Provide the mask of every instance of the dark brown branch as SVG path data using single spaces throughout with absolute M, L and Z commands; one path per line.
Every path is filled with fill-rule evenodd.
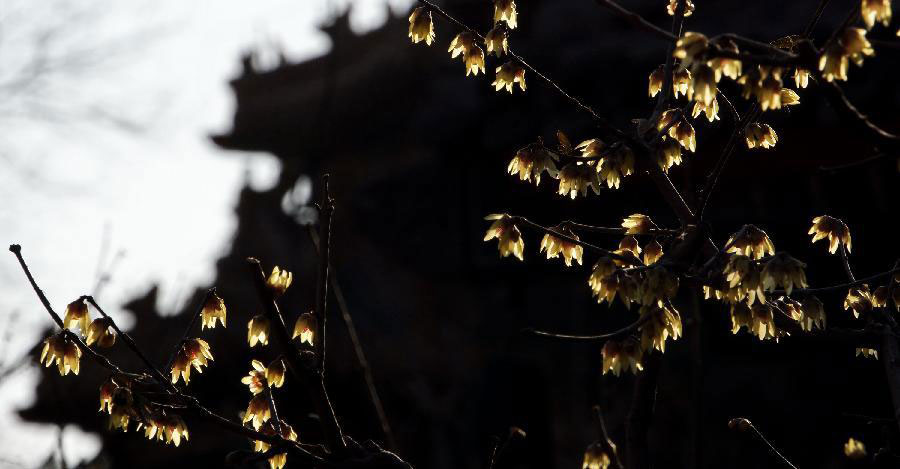
M 329 282 L 353 347 L 358 364 L 361 368 L 371 402 L 378 418 L 389 449 L 396 450 L 396 443 L 391 427 L 375 384 L 374 378 L 352 317 L 337 276 L 336 271 L 333 266 L 329 270 Z M 310 225 L 308 232 L 318 255 L 319 239 L 314 227 Z
M 328 284 L 330 261 L 331 237 L 331 222 L 334 209 L 334 203 L 329 194 L 329 175 L 325 174 L 322 178 L 322 196 L 319 206 L 318 226 L 319 230 L 318 234 L 320 242 L 317 269 L 317 281 L 315 311 L 318 329 L 315 334 L 319 373 L 324 374 L 325 363 Z
M 886 153 L 880 153 L 855 161 L 843 164 L 828 166 L 819 166 L 820 171 L 832 173 L 844 170 L 863 166 L 887 157 L 893 157 L 897 155 Z
M 809 38 L 813 30 L 818 23 L 824 11 L 830 0 L 821 0 L 813 16 L 808 23 L 804 29 L 803 34 L 802 34 L 804 38 Z
M 843 267 L 848 278 L 852 282 L 856 281 L 855 275 L 853 274 L 852 269 L 850 265 L 846 247 L 845 245 L 841 244 L 840 247 L 840 255 L 842 262 Z
M 734 120 L 734 128 L 713 170 L 708 177 L 700 195 L 702 202 L 699 216 L 701 221 L 704 219 L 705 212 L 711 198 L 711 196 L 716 187 L 723 172 L 735 150 L 738 146 L 742 136 L 747 126 L 751 121 L 759 116 L 760 112 L 757 104 L 754 104 L 749 111 L 745 114 L 744 119 Z M 739 116 L 730 101 L 725 100 L 733 111 L 733 118 Z
M 347 445 L 325 387 L 323 376 L 319 371 L 317 364 L 308 363 L 301 360 L 299 352 L 292 342 L 283 318 L 273 293 L 267 286 L 265 274 L 259 261 L 253 258 L 248 258 L 254 283 L 270 324 L 272 335 L 282 353 L 288 368 L 293 376 L 307 391 L 317 411 L 328 446 L 331 451 L 342 451 Z M 322 339 L 314 335 L 317 341 Z
M 651 353 L 644 358 L 644 370 L 636 374 L 635 379 L 631 407 L 626 418 L 626 443 L 625 447 L 626 461 L 629 469 L 650 469 L 648 431 L 654 411 L 656 392 L 661 364 L 661 353 Z
M 8 248 L 16 257 L 23 271 L 43 306 L 54 321 L 84 353 L 90 357 L 102 366 L 112 372 L 120 375 L 127 376 L 133 379 L 141 380 L 143 376 L 125 372 L 113 363 L 106 357 L 98 353 L 85 344 L 78 335 L 73 333 L 64 327 L 63 320 L 52 308 L 49 301 L 43 292 L 38 286 L 22 256 L 21 251 L 21 246 L 17 244 L 13 244 Z
M 649 32 L 661 39 L 669 41 L 673 41 L 678 38 L 671 33 L 649 22 L 640 15 L 625 8 L 611 0 L 595 0 L 595 3 L 611 10 L 626 20 L 634 26 Z
M 625 227 L 603 227 L 584 224 L 567 220 L 560 223 L 566 225 L 573 229 L 597 233 L 615 235 L 625 235 L 627 230 Z M 678 230 L 659 228 L 651 228 L 645 233 L 634 234 L 637 236 L 644 235 L 651 236 L 676 236 L 681 232 Z
M 613 459 L 618 469 L 626 469 L 619 456 L 617 447 L 609 435 L 607 429 L 601 408 L 598 404 L 593 407 L 595 418 L 598 424 L 600 436 L 604 439 L 606 443 L 613 455 Z
M 552 229 L 533 222 L 524 217 L 518 216 L 509 216 L 516 225 L 520 224 L 552 236 L 580 246 L 586 249 L 610 258 L 637 265 L 644 265 L 642 261 L 633 255 L 629 256 L 622 255 L 586 242 L 571 237 Z
M 543 73 L 534 68 L 519 55 L 508 49 L 508 53 L 511 58 L 543 81 L 551 88 L 574 105 L 578 109 L 590 115 L 602 129 L 622 140 L 629 140 L 629 138 L 620 130 L 612 125 L 602 116 L 580 99 L 571 94 L 565 90 L 556 82 Z M 430 0 L 419 0 L 419 2 L 427 6 L 437 14 L 458 27 L 474 35 L 484 45 L 485 39 L 483 35 L 474 29 L 468 26 L 448 13 Z
M 840 116 L 849 122 L 857 129 L 869 135 L 874 141 L 877 146 L 883 150 L 891 150 L 900 149 L 900 135 L 888 131 L 883 129 L 869 119 L 869 117 L 854 106 L 837 83 L 833 82 L 827 82 L 819 76 L 822 85 L 820 88 L 835 110 Z
M 167 362 L 165 370 L 170 371 L 176 357 L 181 348 L 188 339 L 192 331 L 200 317 L 205 306 L 210 297 L 216 293 L 216 287 L 211 287 L 206 293 L 198 305 L 197 309 L 191 318 L 180 340 L 176 345 Z
M 108 320 L 110 325 L 119 337 L 124 341 L 126 345 L 144 364 L 154 377 L 158 380 L 160 385 L 175 390 L 174 386 L 141 350 L 130 335 L 120 329 L 114 320 L 109 316 L 105 312 L 96 302 L 92 296 L 85 295 L 79 298 L 88 302 L 97 310 L 100 315 Z

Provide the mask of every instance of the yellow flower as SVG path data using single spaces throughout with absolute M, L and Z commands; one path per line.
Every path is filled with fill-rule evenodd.
M 435 39 L 435 35 L 431 12 L 424 7 L 417 7 L 412 13 L 409 18 L 409 31 L 408 35 L 414 44 L 424 40 L 429 47 Z
M 790 89 L 786 88 L 782 88 L 780 92 L 780 101 L 782 106 L 791 106 L 800 104 L 800 99 L 798 94 L 794 91 Z
M 579 265 L 582 264 L 583 247 L 564 239 L 553 236 L 549 234 L 545 234 L 540 245 L 540 252 L 546 251 L 547 259 L 558 258 L 561 254 L 566 266 L 571 266 L 573 258 Z M 565 223 L 553 228 L 554 231 L 578 240 L 578 237 Z
M 281 270 L 279 266 L 274 266 L 269 277 L 267 279 L 267 285 L 276 295 L 282 295 L 290 286 L 293 278 L 292 273 L 286 270 Z
M 720 81 L 722 76 L 728 77 L 734 80 L 738 79 L 742 71 L 742 62 L 736 59 L 721 57 L 716 57 L 707 63 L 714 69 L 716 82 Z M 735 54 L 739 53 L 739 48 L 731 39 L 719 40 L 717 44 L 720 50 L 731 52 Z
M 771 74 L 764 79 L 763 79 L 756 91 L 757 98 L 763 111 L 771 109 L 780 109 L 782 105 L 781 98 L 782 83 L 781 78 Z
M 861 15 L 867 29 L 871 29 L 876 22 L 880 21 L 884 26 L 888 26 L 890 24 L 892 13 L 890 0 L 862 0 L 861 5 Z
M 599 194 L 600 186 L 599 174 L 593 165 L 580 162 L 571 162 L 562 168 L 559 173 L 559 184 L 558 195 L 569 196 L 574 200 L 578 194 L 585 196 L 590 188 L 595 194 Z
M 675 58 L 681 59 L 681 63 L 685 66 L 690 66 L 694 61 L 698 61 L 706 51 L 708 46 L 708 39 L 704 34 L 688 31 L 682 37 L 677 40 L 673 54 Z
M 605 448 L 605 446 L 598 442 L 589 445 L 584 454 L 582 469 L 608 469 L 611 463 L 611 458 Z
M 664 136 L 657 148 L 657 162 L 659 166 L 664 172 L 668 172 L 671 167 L 675 165 L 680 165 L 682 161 L 681 145 L 675 140 Z
M 865 358 L 878 360 L 878 352 L 876 349 L 868 348 L 855 348 L 855 356 L 861 356 Z
M 731 236 L 726 244 L 730 245 L 727 252 L 745 255 L 758 260 L 766 255 L 774 255 L 775 251 L 774 246 L 765 231 L 753 225 L 745 225 L 739 232 Z
M 520 88 L 523 92 L 526 90 L 525 77 L 525 69 L 516 62 L 510 61 L 496 68 L 495 73 L 495 79 L 492 83 L 496 92 L 504 88 L 512 95 L 514 83 L 518 83 Z
M 718 113 L 719 109 L 717 98 L 713 98 L 712 102 L 708 105 L 705 105 L 699 101 L 695 101 L 692 113 L 692 117 L 696 119 L 701 113 L 705 114 L 709 122 L 712 122 L 719 119 Z
M 502 21 L 511 29 L 515 29 L 517 26 L 517 15 L 516 6 L 514 0 L 494 0 L 494 23 L 496 24 Z
M 260 314 L 253 317 L 248 323 L 248 342 L 251 348 L 258 344 L 267 345 L 270 325 L 268 318 L 261 314 Z
M 127 432 L 130 421 L 132 417 L 138 417 L 133 407 L 133 397 L 129 388 L 125 387 L 118 387 L 113 392 L 110 407 L 110 415 L 108 425 L 109 429 L 120 429 Z
M 91 345 L 96 342 L 101 347 L 107 348 L 114 345 L 116 338 L 115 334 L 110 329 L 111 320 L 109 318 L 101 317 L 92 321 L 88 329 L 86 340 L 86 345 Z
M 224 328 L 226 325 L 226 308 L 223 300 L 214 292 L 208 296 L 201 312 L 201 329 L 210 328 L 215 328 L 217 318 Z
M 630 235 L 625 237 L 620 241 L 619 246 L 619 251 L 627 251 L 635 256 L 635 258 L 639 258 L 642 251 L 638 243 L 636 238 Z M 616 261 L 617 265 L 621 265 L 621 261 Z
M 841 220 L 827 215 L 823 215 L 814 218 L 808 234 L 813 235 L 812 244 L 821 239 L 828 238 L 829 244 L 828 249 L 830 253 L 834 254 L 842 243 L 850 253 L 852 249 L 852 241 L 848 226 Z
M 622 372 L 631 370 L 633 374 L 644 369 L 641 363 L 643 351 L 639 343 L 635 339 L 627 338 L 621 341 L 610 340 L 605 343 L 602 349 L 603 365 L 603 373 L 612 372 L 615 376 L 619 376 Z
M 521 181 L 531 181 L 532 176 L 534 176 L 535 184 L 539 186 L 542 173 L 547 172 L 551 177 L 556 178 L 559 172 L 556 167 L 555 163 L 558 159 L 557 155 L 550 152 L 539 141 L 519 149 L 514 157 L 510 162 L 507 169 L 510 175 L 518 174 Z
M 639 296 L 643 305 L 651 305 L 656 304 L 661 306 L 665 301 L 674 297 L 677 293 L 679 286 L 679 281 L 678 277 L 670 273 L 665 267 L 659 266 L 655 266 L 646 270 L 639 288 Z
M 65 328 L 70 330 L 74 330 L 73 326 L 77 325 L 82 336 L 85 336 L 88 332 L 89 324 L 91 322 L 87 304 L 84 299 L 79 299 L 67 305 L 65 312 L 63 323 Z
M 484 219 L 493 222 L 485 234 L 484 241 L 489 241 L 493 239 L 498 239 L 498 247 L 501 257 L 507 257 L 511 254 L 520 260 L 523 260 L 524 242 L 521 233 L 511 217 L 505 214 L 491 214 Z
M 595 295 L 598 294 L 604 280 L 618 269 L 614 261 L 608 257 L 604 256 L 599 258 L 597 262 L 594 265 L 588 283 Z
M 692 93 L 692 79 L 691 72 L 686 69 L 683 65 L 679 64 L 673 67 L 673 94 L 676 99 L 679 95 L 686 96 L 690 93 Z
M 61 376 L 64 376 L 71 372 L 78 376 L 80 368 L 80 359 L 82 352 L 78 345 L 63 332 L 60 332 L 45 340 L 41 355 L 40 362 L 48 368 L 55 362 Z
M 272 417 L 268 399 L 266 395 L 261 393 L 254 396 L 250 401 L 247 409 L 242 419 L 242 423 L 252 422 L 253 429 L 258 431 L 263 424 Z
M 485 41 L 488 53 L 500 57 L 504 54 L 508 53 L 508 30 L 502 24 L 498 24 L 491 29 L 485 37 Z
M 661 245 L 654 239 L 644 247 L 643 252 L 643 260 L 645 265 L 651 265 L 657 262 L 661 258 L 663 254 L 663 250 Z
M 640 328 L 641 332 L 641 345 L 644 350 L 656 349 L 661 352 L 665 352 L 665 343 L 667 339 L 677 340 L 682 334 L 682 322 L 679 313 L 675 310 L 666 306 L 653 305 L 649 306 L 643 306 L 639 309 L 641 318 L 647 318 Z
M 599 175 L 600 179 L 605 180 L 608 188 L 619 189 L 622 178 L 633 174 L 635 158 L 632 150 L 627 145 L 621 144 L 613 149 L 598 162 Z
M 253 395 L 257 395 L 266 389 L 268 382 L 266 378 L 266 368 L 263 363 L 257 360 L 252 360 L 251 364 L 252 368 L 248 374 L 241 379 L 242 383 L 248 386 L 250 391 Z
M 873 307 L 880 308 L 885 307 L 888 301 L 889 292 L 889 288 L 886 286 L 880 286 L 875 289 L 871 296 Z
M 761 340 L 772 338 L 777 338 L 781 335 L 775 330 L 774 317 L 772 308 L 768 305 L 764 303 L 756 303 L 750 308 L 751 312 L 750 332 L 754 334 Z
M 853 438 L 849 438 L 849 439 L 844 445 L 844 452 L 845 456 L 851 459 L 861 459 L 867 457 L 865 446 L 862 442 L 857 440 Z
M 782 286 L 788 296 L 791 294 L 795 286 L 805 289 L 808 285 L 806 279 L 805 270 L 806 264 L 794 258 L 786 253 L 782 252 L 775 255 L 765 264 L 762 270 L 762 278 L 763 288 L 768 291 L 772 291 L 778 286 Z
M 773 148 L 777 142 L 778 137 L 774 129 L 767 124 L 762 124 L 754 122 L 748 124 L 745 130 L 745 136 L 746 144 L 749 149 L 756 148 L 761 148 L 766 149 Z
M 189 384 L 191 370 L 192 366 L 198 373 L 202 373 L 202 366 L 208 366 L 208 361 L 214 360 L 209 345 L 206 341 L 198 338 L 186 340 L 177 353 L 171 369 L 171 380 L 172 384 L 177 383 L 179 376 L 184 380 L 185 384 Z
M 298 437 L 292 428 L 287 424 L 281 421 L 271 419 L 262 426 L 261 433 L 272 436 L 277 435 L 284 439 L 292 441 L 296 441 Z M 281 469 L 286 465 L 287 453 L 279 453 L 269 458 L 270 469 Z M 256 440 L 255 442 L 254 449 L 256 452 L 265 453 L 270 449 L 270 445 L 264 441 Z
M 173 443 L 176 447 L 180 445 L 182 438 L 186 441 L 189 440 L 189 433 L 185 423 L 178 415 L 167 415 L 163 421 L 163 428 L 165 435 L 166 444 Z
M 872 309 L 872 297 L 868 285 L 864 284 L 858 287 L 850 288 L 844 302 L 844 310 L 852 310 L 855 318 L 859 318 L 861 314 Z
M 117 388 L 116 384 L 110 376 L 100 387 L 100 406 L 99 411 L 104 412 L 111 413 L 113 394 Z
M 658 130 L 662 131 L 668 127 L 668 135 L 679 142 L 684 148 L 692 152 L 696 151 L 696 143 L 695 132 L 692 125 L 684 117 L 679 110 L 673 109 L 669 109 L 663 113 L 657 125 Z
M 594 271 L 589 279 L 589 284 L 599 304 L 605 301 L 611 305 L 617 294 L 622 302 L 626 307 L 630 307 L 633 302 L 637 301 L 639 287 L 636 280 L 621 270 L 616 270 L 610 274 L 603 276 L 602 273 L 606 267 L 601 265 L 598 271 L 599 262 L 594 268 Z
M 292 339 L 300 337 L 300 343 L 307 343 L 312 347 L 314 344 L 314 340 L 317 327 L 317 320 L 315 316 L 311 311 L 300 315 L 296 321 L 293 330 Z
M 663 85 L 665 76 L 664 71 L 664 66 L 660 65 L 650 74 L 649 79 L 648 93 L 650 97 L 654 97 L 658 94 L 661 89 Z
M 641 234 L 646 234 L 652 229 L 658 228 L 649 216 L 641 214 L 633 214 L 624 219 L 621 226 L 626 229 L 626 235 Z
M 819 299 L 814 296 L 809 296 L 803 300 L 799 309 L 800 317 L 796 318 L 804 331 L 811 331 L 814 326 L 824 330 L 826 326 L 826 318 L 823 304 Z
M 717 94 L 717 84 L 715 71 L 708 65 L 704 63 L 695 63 L 691 70 L 692 83 L 688 93 L 688 99 L 701 103 L 705 106 L 711 105 Z
M 747 304 L 752 305 L 755 301 L 764 302 L 765 298 L 762 280 L 760 271 L 756 263 L 752 261 L 747 256 L 738 254 L 730 256 L 723 273 L 728 284 L 729 291 L 725 292 L 723 297 L 730 302 L 746 300 Z
M 265 376 L 269 384 L 274 387 L 279 388 L 283 386 L 285 378 L 285 366 L 283 360 L 279 359 L 276 359 L 269 364 L 265 371 Z
M 829 46 L 819 60 L 819 69 L 822 73 L 823 77 L 829 82 L 836 80 L 847 81 L 847 72 L 849 61 L 848 56 L 844 53 L 844 49 L 837 41 Z
M 678 4 L 684 2 L 685 4 L 683 8 L 683 16 L 688 17 L 692 15 L 694 11 L 695 6 L 691 0 L 669 0 L 667 7 L 667 11 L 670 16 L 674 16 L 678 8 Z
M 485 63 L 484 52 L 476 43 L 473 34 L 467 31 L 458 34 L 452 41 L 448 50 L 453 58 L 461 55 L 466 67 L 466 75 L 472 74 L 476 75 L 480 72 L 485 73 Z
M 808 85 L 810 74 L 808 70 L 797 68 L 794 72 L 794 78 L 795 84 L 797 88 L 806 88 Z

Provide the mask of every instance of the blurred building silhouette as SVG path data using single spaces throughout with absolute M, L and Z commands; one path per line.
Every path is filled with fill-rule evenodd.
M 236 210 L 239 222 L 229 254 L 218 261 L 216 285 L 229 307 L 229 329 L 206 332 L 216 355 L 213 367 L 190 383 L 192 389 L 225 415 L 236 418 L 250 396 L 239 381 L 253 357 L 275 358 L 272 351 L 246 348 L 244 323 L 259 310 L 244 258 L 252 256 L 295 272 L 295 284 L 281 302 L 291 320 L 313 304 L 315 255 L 305 228 L 283 210 L 283 198 L 301 180 L 311 180 L 316 194 L 320 174 L 328 171 L 337 207 L 334 223 L 334 264 L 366 351 L 398 442 L 398 452 L 421 468 L 485 467 L 494 437 L 515 424 L 528 432 L 526 443 L 509 449 L 505 467 L 574 467 L 597 432 L 589 411 L 594 403 L 604 406 L 614 439 L 623 443 L 632 377 L 601 376 L 598 344 L 549 342 L 523 333 L 525 327 L 584 333 L 607 331 L 632 321 L 634 313 L 595 304 L 586 283 L 590 265 L 570 269 L 537 255 L 540 236 L 525 231 L 526 262 L 498 258 L 495 244 L 482 243 L 486 214 L 507 211 L 550 225 L 568 219 L 607 226 L 634 212 L 649 213 L 657 222 L 674 227 L 676 221 L 641 174 L 625 179 L 623 189 L 573 201 L 557 196 L 551 181 L 534 188 L 504 174 L 508 162 L 518 147 L 563 128 L 574 141 L 593 137 L 591 121 L 530 74 L 527 94 L 495 93 L 489 85 L 495 61 L 488 59 L 489 77 L 465 78 L 463 66 L 443 50 L 456 31 L 438 21 L 436 46 L 409 45 L 404 14 L 373 31 L 356 35 L 344 15 L 327 28 L 333 50 L 319 58 L 260 71 L 246 58 L 243 73 L 231 82 L 237 101 L 233 129 L 212 139 L 229 150 L 271 152 L 283 163 L 277 186 L 262 192 L 243 187 Z M 687 324 L 701 323 L 700 332 L 671 345 L 665 356 L 651 433 L 654 467 L 762 467 L 777 464 L 755 440 L 725 430 L 730 417 L 748 416 L 801 467 L 844 467 L 839 445 L 850 435 L 878 440 L 882 428 L 848 414 L 890 417 L 891 408 L 879 362 L 853 359 L 853 349 L 794 336 L 774 345 L 731 334 L 727 311 L 685 295 L 677 302 Z M 836 173 L 819 169 L 872 155 L 875 149 L 839 121 L 812 87 L 800 94 L 803 105 L 767 118 L 781 137 L 775 152 L 737 152 L 709 212 L 718 242 L 747 222 L 766 228 L 778 247 L 808 262 L 810 281 L 821 286 L 841 281 L 839 261 L 810 246 L 806 233 L 811 217 L 825 212 L 846 219 L 854 233 L 854 264 L 860 273 L 886 270 L 897 256 L 896 235 L 890 228 L 898 198 L 896 160 L 889 158 Z M 533 64 L 624 128 L 650 111 L 645 78 L 664 58 L 665 44 L 634 29 L 592 2 L 521 2 L 521 27 L 513 32 L 510 44 Z M 135 435 L 107 432 L 105 420 L 90 407 L 102 378 L 94 367 L 85 366 L 82 380 L 61 379 L 48 371 L 39 386 L 37 403 L 21 414 L 31 421 L 75 423 L 102 436 L 112 467 L 156 467 L 170 463 L 218 466 L 227 451 L 250 444 L 193 423 L 190 444 L 164 449 Z M 701 5 L 686 28 L 715 32 L 733 31 L 769 38 L 797 33 L 816 5 L 765 1 L 750 7 L 727 1 Z M 355 438 L 383 440 L 341 321 L 330 323 L 328 384 L 341 422 Z M 898 129 L 896 88 L 890 71 L 897 51 L 888 50 L 852 71 L 848 94 L 878 121 Z M 670 174 L 689 199 L 702 184 L 732 126 L 724 110 L 721 122 L 697 121 L 699 148 Z M 164 364 L 169 345 L 177 343 L 188 316 L 159 318 L 153 291 L 125 307 L 136 314 L 135 340 L 156 346 L 155 359 Z M 318 439 L 314 418 L 289 379 L 282 413 L 309 442 Z M 447 7 L 483 30 L 491 18 L 485 2 L 456 2 Z M 852 324 L 836 296 L 826 298 L 830 325 Z M 661 4 L 639 11 L 656 24 L 669 24 Z M 828 11 L 818 34 L 825 36 L 844 13 Z M 113 354 L 137 368 L 124 349 Z M 602 246 L 614 246 L 618 239 L 592 239 Z

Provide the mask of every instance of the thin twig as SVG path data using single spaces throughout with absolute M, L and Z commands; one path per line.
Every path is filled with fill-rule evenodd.
M 580 246 L 590 251 L 601 254 L 610 258 L 637 265 L 644 265 L 642 261 L 633 255 L 629 256 L 618 254 L 614 252 L 574 238 L 547 227 L 535 223 L 522 216 L 510 216 L 514 223 L 523 225 L 538 231 Z
M 813 30 L 818 23 L 824 11 L 830 0 L 821 0 L 813 16 L 808 23 L 804 29 L 802 36 L 805 38 L 809 38 Z
M 619 469 L 626 469 L 619 456 L 617 447 L 609 435 L 607 429 L 601 408 L 598 404 L 593 407 L 595 417 L 598 423 L 601 438 L 605 440 L 613 455 L 613 459 Z
M 780 460 L 793 469 L 797 469 L 797 467 L 780 452 L 757 428 L 753 424 L 749 419 L 742 418 L 732 420 L 738 422 L 737 424 L 742 430 L 744 425 L 748 429 L 752 430 L 753 434 L 769 447 L 770 449 Z
M 170 371 L 177 355 L 181 348 L 188 339 L 197 322 L 200 318 L 203 310 L 207 302 L 211 296 L 216 294 L 216 288 L 212 286 L 206 293 L 198 305 L 197 309 L 191 318 L 180 340 L 176 345 L 167 362 L 165 369 L 166 371 Z
M 380 426 L 385 437 L 388 448 L 393 451 L 397 448 L 393 433 L 375 383 L 374 378 L 347 303 L 338 279 L 337 273 L 333 265 L 329 270 L 329 282 L 353 347 L 358 364 L 363 373 L 364 379 L 371 402 L 378 418 Z M 318 255 L 319 245 L 318 234 L 312 225 L 308 225 L 308 233 Z
M 840 247 L 840 255 L 844 269 L 848 277 L 851 282 L 855 282 L 856 280 L 854 273 L 853 275 L 852 269 L 850 265 L 846 247 L 845 245 L 841 244 Z
M 320 374 L 324 373 L 325 365 L 328 283 L 331 242 L 331 222 L 334 209 L 334 202 L 329 193 L 329 175 L 325 174 L 322 178 L 322 193 L 319 208 L 318 224 L 319 228 L 320 250 L 317 267 L 317 281 L 315 311 L 318 327 L 316 345 Z
M 634 322 L 618 330 L 603 334 L 589 335 L 582 335 L 564 334 L 551 332 L 529 328 L 523 329 L 522 332 L 532 334 L 537 336 L 574 341 L 603 341 L 615 339 L 626 336 L 638 330 L 646 321 L 650 319 L 651 315 L 645 315 Z
M 623 7 L 617 3 L 611 0 L 594 0 L 599 5 L 605 7 L 611 10 L 628 21 L 633 25 L 647 31 L 664 40 L 672 41 L 678 38 L 675 35 L 651 23 L 640 15 Z
M 116 333 L 125 343 L 128 348 L 141 360 L 162 386 L 167 386 L 174 390 L 174 386 L 141 350 L 130 335 L 120 329 L 116 323 L 97 303 L 92 296 L 86 295 L 79 299 L 84 300 L 91 304 L 99 313 L 100 315 L 108 320 L 110 325 Z

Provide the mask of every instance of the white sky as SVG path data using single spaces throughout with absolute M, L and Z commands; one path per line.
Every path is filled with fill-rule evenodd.
M 0 0 L 0 168 L 0 242 L 5 254 L 7 244 L 19 242 L 35 276 L 57 310 L 93 288 L 104 236 L 108 237 L 107 263 L 119 250 L 125 253 L 100 298 L 111 310 L 155 283 L 161 284 L 161 306 L 174 310 L 181 294 L 212 281 L 213 261 L 226 250 L 235 222 L 231 211 L 245 177 L 257 188 L 272 184 L 279 168 L 273 156 L 221 152 L 208 141 L 208 134 L 229 129 L 234 102 L 226 81 L 238 74 L 240 53 L 251 47 L 270 54 L 278 43 L 290 60 L 298 60 L 327 52 L 328 39 L 314 27 L 353 2 L 352 25 L 360 31 L 378 26 L 387 17 L 386 0 L 128 0 L 43 1 Z M 40 370 L 28 368 L 0 383 L 0 467 L 33 467 L 47 456 L 55 444 L 56 428 L 22 424 L 13 413 L 28 404 Z M 37 340 L 42 325 L 50 323 L 11 254 L 0 255 L 0 339 L 14 327 L 11 343 L 0 346 L 0 370 L 17 359 Z M 27 62 L 35 34 L 54 24 L 66 24 L 65 33 L 51 39 L 47 48 L 61 56 L 74 50 L 95 50 L 96 63 L 55 74 L 32 95 L 5 93 L 2 85 L 16 66 Z M 96 439 L 68 427 L 64 434 L 64 450 L 70 463 L 95 455 L 99 447 Z M 140 131 L 124 130 L 95 117 L 99 111 L 140 125 Z M 34 102 L 41 104 L 44 117 L 14 116 Z M 412 0 L 389 0 L 396 11 L 407 8 Z

